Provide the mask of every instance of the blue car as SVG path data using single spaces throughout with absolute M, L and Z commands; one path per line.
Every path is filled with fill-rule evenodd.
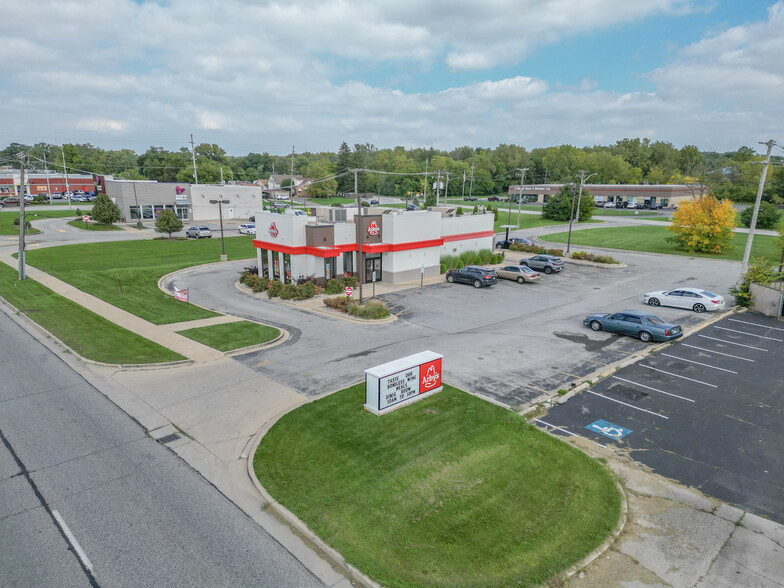
M 624 311 L 616 313 L 597 313 L 589 314 L 582 323 L 595 331 L 605 330 L 611 332 L 633 336 L 644 342 L 657 341 L 668 341 L 676 339 L 682 336 L 683 332 L 680 326 L 667 322 L 663 319 L 650 313 L 635 311 Z

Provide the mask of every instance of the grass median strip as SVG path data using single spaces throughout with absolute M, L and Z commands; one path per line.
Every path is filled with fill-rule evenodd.
M 81 356 L 94 361 L 116 364 L 144 364 L 183 360 L 183 356 L 114 324 L 89 310 L 59 295 L 32 279 L 19 281 L 17 271 L 4 264 L 0 264 L 0 295 L 22 313 L 51 333 Z
M 666 238 L 672 234 L 666 227 L 654 226 L 636 226 L 632 227 L 623 227 L 586 229 L 572 232 L 571 246 L 588 246 L 657 253 L 738 261 L 742 259 L 748 235 L 744 233 L 734 233 L 732 241 L 734 249 L 722 254 L 690 253 L 677 249 L 674 244 L 667 242 Z M 775 238 L 767 235 L 756 235 L 752 246 L 752 258 L 764 257 L 768 259 L 778 259 L 781 252 L 775 245 Z M 567 243 L 568 232 L 545 235 L 542 240 L 561 243 Z
M 279 336 L 280 331 L 276 328 L 249 321 L 237 321 L 233 322 L 190 329 L 178 332 L 178 334 L 218 350 L 224 352 L 269 342 Z
M 80 219 L 75 219 L 77 220 L 68 221 L 67 224 L 74 227 L 82 230 L 103 231 L 112 231 L 123 230 L 120 226 L 100 224 L 91 221 L 87 223 Z
M 571 566 L 600 545 L 618 522 L 621 498 L 612 477 L 596 460 L 527 424 L 522 417 L 446 385 L 441 393 L 379 418 L 363 410 L 364 385 L 357 385 L 299 408 L 283 417 L 264 437 L 254 458 L 255 473 L 269 492 L 354 565 L 385 586 L 478 586 L 539 584 Z
M 20 215 L 18 207 L 10 210 L 7 208 L 0 210 L 0 235 L 18 235 L 19 231 L 19 226 L 14 224 L 14 220 L 19 218 Z M 31 222 L 44 218 L 57 218 L 74 216 L 75 212 L 70 212 L 66 210 L 47 210 L 45 211 L 26 211 L 25 217 L 27 221 Z M 29 234 L 36 234 L 41 232 L 34 228 L 29 230 Z
M 162 276 L 183 268 L 220 261 L 221 239 L 202 239 L 193 241 L 173 240 L 151 240 L 85 244 L 46 248 L 27 252 L 28 263 L 86 292 L 155 324 L 166 324 L 219 316 L 213 312 L 175 300 L 158 289 L 157 283 Z M 228 259 L 255 259 L 255 252 L 250 239 L 243 237 L 225 238 L 225 246 Z

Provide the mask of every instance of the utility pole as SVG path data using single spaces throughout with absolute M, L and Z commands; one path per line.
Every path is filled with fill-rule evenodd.
M 466 174 L 465 170 L 463 170 L 462 179 L 462 185 L 461 198 L 464 202 L 465 198 L 465 190 Z
M 19 153 L 20 165 L 20 174 L 21 190 L 20 199 L 19 240 L 18 263 L 18 278 L 20 281 L 26 279 L 25 270 L 25 192 L 25 167 L 27 163 L 28 156 L 24 153 Z
M 221 185 L 224 185 L 223 168 L 221 164 L 220 169 L 220 181 Z
M 61 145 L 61 151 L 63 162 L 63 167 L 65 179 L 66 191 L 68 202 L 69 212 L 71 209 L 71 200 L 69 182 L 66 164 L 65 158 L 64 151 L 63 147 Z
M 449 177 L 450 173 L 447 171 L 446 173 L 445 171 L 446 178 L 445 197 L 445 206 L 448 205 L 448 195 Z
M 569 226 L 567 245 L 566 253 L 569 254 L 570 250 L 571 235 L 572 229 L 572 224 L 574 216 L 574 205 L 575 201 L 574 194 L 574 185 L 571 183 L 570 188 L 571 208 Z
M 359 292 L 359 304 L 362 304 L 363 300 L 363 277 L 366 277 L 366 267 L 363 267 L 362 248 L 362 240 L 361 227 L 362 213 L 361 200 L 358 191 L 358 169 L 352 169 L 354 176 L 354 188 L 357 204 L 356 234 L 357 238 L 358 250 L 357 268 Z
M 577 215 L 574 221 L 575 223 L 579 223 L 579 219 L 581 200 L 582 193 L 583 189 L 583 185 L 586 180 L 598 173 L 594 173 L 586 177 L 585 174 L 587 170 L 580 170 L 580 183 L 578 200 L 577 211 Z
M 521 205 L 523 190 L 524 177 L 529 168 L 515 168 L 520 174 L 520 188 L 518 198 L 518 207 L 517 228 L 519 231 L 520 225 Z M 511 202 L 510 207 L 511 209 Z
M 290 175 L 290 200 L 293 205 L 293 196 L 294 174 L 294 146 L 292 146 L 291 162 Z M 355 187 L 355 193 L 356 191 L 356 185 Z
M 225 252 L 224 235 L 223 225 L 222 210 L 222 204 L 229 204 L 230 200 L 222 198 L 222 195 L 219 195 L 220 199 L 216 200 L 208 200 L 212 204 L 218 204 L 219 208 L 219 212 L 221 239 L 221 246 L 222 250 L 221 257 L 221 261 L 223 262 L 227 261 L 227 256 Z M 283 282 L 285 282 L 285 267 L 284 269 L 283 275 L 284 277 Z
M 424 192 L 424 200 L 426 203 L 427 194 L 428 174 L 428 159 L 426 159 L 425 171 Z
M 52 190 L 51 192 L 50 180 L 46 158 L 46 151 L 44 147 L 43 152 L 43 156 L 45 168 L 46 177 L 47 185 L 47 191 L 49 198 L 49 202 L 51 206 L 53 202 Z
M 194 183 L 198 185 L 198 179 L 196 163 L 195 154 L 195 146 L 192 133 L 190 136 L 190 142 L 192 146 L 192 155 L 193 171 Z
M 768 168 L 770 163 L 770 159 L 773 146 L 776 145 L 775 141 L 772 139 L 762 144 L 767 145 L 767 151 L 758 188 L 754 209 L 751 221 L 742 264 L 740 280 L 742 280 L 748 269 L 748 264 L 751 252 L 753 239 L 766 177 Z
M 472 163 L 471 169 L 471 173 L 469 189 L 469 197 L 473 196 L 472 195 L 472 189 L 474 177 L 474 164 Z
M 440 205 L 439 204 L 440 194 L 440 186 L 441 182 L 440 180 L 441 174 L 441 170 L 438 170 L 436 176 L 436 206 Z

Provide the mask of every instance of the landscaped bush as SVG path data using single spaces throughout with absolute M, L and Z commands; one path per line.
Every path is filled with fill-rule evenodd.
M 510 251 L 521 252 L 525 252 L 537 254 L 548 254 L 558 256 L 564 256 L 564 249 L 548 249 L 544 247 L 540 246 L 530 246 L 515 244 L 510 246 Z
M 280 288 L 279 297 L 284 300 L 290 300 L 295 298 L 297 294 L 296 286 L 290 283 L 286 283 Z
M 307 282 L 298 286 L 297 287 L 297 299 L 302 300 L 314 297 L 319 291 L 315 283 L 311 282 Z
M 778 223 L 782 213 L 773 203 L 763 201 L 760 205 L 756 226 L 757 229 L 774 229 Z M 750 227 L 752 215 L 755 207 L 751 206 L 742 211 L 739 216 L 740 223 L 745 227 Z
M 274 280 L 269 283 L 268 290 L 267 290 L 269 298 L 279 297 L 283 284 L 280 280 Z
M 463 210 L 462 206 L 458 206 L 456 210 L 456 216 L 463 216 L 464 213 Z
M 326 298 L 324 300 L 325 305 L 332 309 L 337 310 L 342 312 L 346 312 L 346 308 L 348 300 L 348 297 L 342 296 L 334 296 L 336 297 Z
M 342 293 L 344 289 L 342 282 L 335 278 L 327 280 L 326 285 L 324 290 L 326 294 L 335 294 Z
M 344 287 L 348 286 L 353 287 L 357 287 L 359 283 L 357 277 L 355 276 L 348 275 L 344 275 L 343 279 L 343 283 Z
M 447 270 L 454 269 L 458 268 L 459 257 L 455 256 L 445 256 L 440 259 L 441 265 L 441 273 L 445 273 Z
M 256 276 L 252 283 L 250 285 L 254 293 L 258 293 L 266 290 L 269 286 L 270 282 L 269 278 Z
M 479 252 L 466 251 L 457 256 L 445 256 L 440 259 L 440 270 L 442 274 L 449 270 L 455 269 L 459 269 L 467 265 L 480 265 L 497 264 L 503 262 L 503 254 L 494 254 L 490 249 L 486 249 Z
M 389 316 L 389 312 L 383 303 L 376 301 L 369 301 L 362 305 L 352 303 L 347 306 L 348 314 L 354 317 L 371 320 L 376 320 L 385 318 Z
M 778 271 L 763 259 L 759 259 L 751 264 L 742 281 L 739 285 L 730 287 L 730 292 L 733 296 L 738 306 L 748 307 L 751 302 L 750 286 L 751 282 L 767 285 L 775 282 L 784 280 L 784 273 Z
M 610 256 L 604 255 L 596 255 L 588 252 L 582 251 L 577 252 L 573 252 L 571 255 L 572 258 L 581 260 L 592 261 L 599 263 L 612 264 L 617 264 L 620 262 Z

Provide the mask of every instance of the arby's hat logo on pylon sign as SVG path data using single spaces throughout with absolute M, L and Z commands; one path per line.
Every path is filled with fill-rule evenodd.
M 420 385 L 420 394 L 441 386 L 441 359 L 439 359 L 420 366 L 420 372 L 421 376 Z
M 279 232 L 275 222 L 272 222 L 269 228 L 269 234 L 274 238 L 278 237 Z
M 374 236 L 378 235 L 380 231 L 380 228 L 374 219 L 369 225 L 367 229 L 367 233 L 372 236 Z

